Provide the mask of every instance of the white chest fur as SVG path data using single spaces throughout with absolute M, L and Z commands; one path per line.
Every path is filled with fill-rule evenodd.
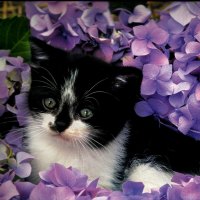
M 38 172 L 47 169 L 51 163 L 58 163 L 62 164 L 67 167 L 71 166 L 81 170 L 84 174 L 88 175 L 91 180 L 93 180 L 99 177 L 99 184 L 104 187 L 110 188 L 112 186 L 112 182 L 115 169 L 119 166 L 119 159 L 122 159 L 124 155 L 123 143 L 125 142 L 128 134 L 126 128 L 124 128 L 117 138 L 106 147 L 99 149 L 92 149 L 86 146 L 82 146 L 82 145 L 75 142 L 73 143 L 69 143 L 59 138 L 53 137 L 48 134 L 36 134 L 34 129 L 29 127 L 28 134 L 29 137 L 27 142 L 28 148 L 30 152 L 35 158 L 32 164 L 33 168 L 33 173 L 32 177 L 37 176 Z

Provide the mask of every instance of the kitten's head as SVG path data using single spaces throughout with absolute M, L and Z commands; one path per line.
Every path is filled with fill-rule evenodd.
M 126 122 L 130 117 L 130 113 L 133 112 L 134 102 L 136 102 L 140 94 L 141 72 L 137 69 L 125 67 L 117 67 L 93 57 L 84 55 L 72 55 L 62 50 L 54 48 L 39 40 L 32 38 L 32 81 L 29 96 L 29 108 L 31 112 L 31 120 L 35 125 L 41 129 L 41 133 L 70 142 L 76 140 L 84 142 L 95 147 L 99 147 L 108 143 L 113 140 L 124 126 Z

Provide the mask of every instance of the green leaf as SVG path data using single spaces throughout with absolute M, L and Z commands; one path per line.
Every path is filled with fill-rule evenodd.
M 10 55 L 13 56 L 19 56 L 23 57 L 25 61 L 29 61 L 30 59 L 30 50 L 29 35 L 30 37 L 29 23 L 28 19 L 24 17 L 12 17 L 14 18 L 1 19 L 0 22 L 0 49 L 3 49 L 10 50 Z

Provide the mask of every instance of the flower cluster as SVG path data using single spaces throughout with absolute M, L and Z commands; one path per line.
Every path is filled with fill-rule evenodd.
M 10 57 L 9 55 L 9 51 L 4 50 L 0 50 L 0 117 L 6 112 L 8 111 L 13 113 L 17 115 L 17 119 L 20 125 L 24 125 L 25 111 L 24 103 L 24 99 L 25 93 L 29 90 L 30 82 L 30 69 L 29 65 L 23 62 L 23 58 L 21 57 Z
M 176 2 L 172 3 L 166 8 L 159 13 L 159 20 L 152 19 L 151 11 L 142 5 L 136 6 L 132 12 L 128 10 L 120 8 L 110 13 L 108 2 L 49 2 L 46 8 L 41 9 L 37 3 L 29 2 L 26 5 L 27 16 L 30 20 L 32 35 L 54 46 L 65 50 L 91 54 L 109 62 L 115 63 L 119 65 L 137 67 L 143 71 L 143 79 L 141 87 L 141 94 L 142 100 L 136 104 L 135 111 L 139 116 L 144 117 L 151 115 L 161 118 L 175 126 L 180 131 L 184 134 L 188 134 L 196 138 L 200 138 L 200 98 L 199 69 L 200 63 L 199 59 L 200 51 L 200 21 L 199 17 L 200 5 L 198 2 Z M 184 12 L 184 21 L 182 16 Z

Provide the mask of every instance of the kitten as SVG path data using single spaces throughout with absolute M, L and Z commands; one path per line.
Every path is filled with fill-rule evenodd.
M 126 180 L 141 181 L 145 184 L 145 191 L 149 191 L 152 188 L 157 188 L 170 181 L 174 171 L 185 173 L 198 174 L 199 170 L 200 156 L 194 155 L 199 152 L 199 142 L 182 134 L 172 130 L 165 126 L 161 125 L 155 117 L 150 117 L 142 118 L 138 117 L 134 111 L 134 106 L 137 101 L 141 100 L 140 93 L 140 88 L 142 77 L 141 71 L 134 68 L 114 66 L 98 59 L 87 55 L 71 55 L 59 49 L 54 48 L 37 39 L 32 38 L 32 58 L 31 62 L 32 74 L 32 80 L 31 87 L 28 98 L 28 102 L 30 113 L 26 133 L 26 146 L 30 152 L 35 158 L 32 163 L 33 169 L 32 179 L 37 179 L 39 171 L 47 169 L 50 164 L 57 162 L 62 164 L 67 167 L 72 166 L 87 174 L 91 180 L 100 177 L 99 184 L 104 187 L 115 189 L 119 187 L 122 182 Z

